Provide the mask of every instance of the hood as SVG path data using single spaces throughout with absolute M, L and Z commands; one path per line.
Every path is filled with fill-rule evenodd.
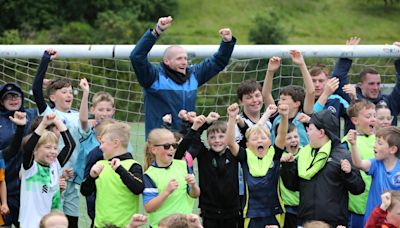
M 341 140 L 338 138 L 339 132 L 339 123 L 338 119 L 333 112 L 328 109 L 326 109 L 319 112 L 317 112 L 312 115 L 309 123 L 311 124 L 311 123 L 315 125 L 318 129 L 324 129 L 325 133 L 332 142 L 336 142 Z
M 23 108 L 24 98 L 24 94 L 21 88 L 15 83 L 7 83 L 1 86 L 0 87 L 0 100 L 6 93 L 10 93 L 12 92 L 21 94 L 22 104 L 20 108 L 21 111 L 25 109 Z M 10 112 L 4 108 L 4 107 L 0 102 L 0 113 L 9 115 Z

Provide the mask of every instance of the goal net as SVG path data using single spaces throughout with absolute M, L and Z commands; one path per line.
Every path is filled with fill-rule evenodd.
M 59 77 L 66 77 L 72 80 L 74 89 L 74 108 L 78 110 L 82 94 L 78 86 L 80 78 L 87 78 L 90 84 L 90 100 L 93 94 L 99 91 L 105 91 L 114 96 L 116 104 L 116 119 L 128 122 L 132 125 L 131 143 L 135 152 L 143 152 L 144 136 L 144 120 L 143 91 L 138 83 L 130 62 L 127 58 L 123 59 L 107 58 L 64 58 L 60 57 L 51 62 L 47 71 L 46 78 L 51 79 Z M 247 58 L 234 56 L 225 70 L 204 85 L 199 87 L 196 112 L 200 114 L 207 114 L 211 111 L 215 111 L 225 117 L 227 105 L 237 101 L 236 90 L 242 80 L 253 79 L 263 83 L 268 62 L 268 56 L 251 57 Z M 35 107 L 31 90 L 32 82 L 39 64 L 40 56 L 35 58 L 13 57 L 4 57 L 0 59 L 0 80 L 1 84 L 8 82 L 17 82 L 22 88 L 26 97 L 25 106 Z M 385 92 L 391 92 L 396 79 L 393 63 L 395 56 L 378 57 L 372 53 L 369 58 L 353 58 L 353 65 L 349 74 L 351 83 L 357 83 L 359 73 L 363 67 L 373 67 L 380 72 Z M 303 81 L 299 70 L 286 55 L 279 70 L 274 77 L 273 94 L 277 99 L 280 87 L 292 84 L 303 85 Z M 332 70 L 337 58 L 309 56 L 305 56 L 305 60 L 309 68 L 312 64 L 321 63 L 325 64 Z M 194 57 L 190 59 L 191 65 L 200 62 L 203 58 Z M 161 60 L 160 55 L 150 59 L 154 64 Z M 44 49 L 39 51 L 42 53 Z

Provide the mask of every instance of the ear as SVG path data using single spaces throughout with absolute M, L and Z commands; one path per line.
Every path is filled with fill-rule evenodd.
M 90 113 L 93 113 L 95 108 L 92 106 L 90 106 L 90 111 L 89 109 Z
M 114 147 L 119 147 L 121 144 L 121 142 L 119 138 L 117 138 L 113 140 Z
M 169 66 L 169 60 L 168 59 L 164 57 L 163 59 L 163 63 L 168 66 Z
M 395 146 L 390 146 L 389 149 L 390 154 L 396 155 L 398 151 L 398 150 L 397 146 L 393 145 Z
M 320 135 L 321 138 L 325 136 L 326 134 L 325 135 L 325 130 L 323 129 L 319 129 Z
M 54 104 L 56 98 L 54 94 L 50 95 L 49 96 L 50 102 L 51 100 Z
M 359 124 L 358 123 L 358 118 L 356 117 L 351 117 L 351 122 L 355 125 Z
M 296 107 L 299 108 L 301 104 L 301 102 L 300 101 L 296 101 L 295 104 Z

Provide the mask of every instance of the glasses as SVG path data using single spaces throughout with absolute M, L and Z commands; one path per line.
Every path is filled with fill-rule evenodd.
M 379 121 L 389 120 L 387 121 L 392 121 L 393 120 L 393 116 L 389 116 L 391 117 L 387 116 L 387 117 L 382 116 L 377 118 Z
M 21 97 L 20 95 L 16 94 L 8 94 L 4 96 L 3 99 L 5 100 L 9 99 L 9 100 L 13 99 L 17 99 Z
M 178 145 L 177 143 L 171 143 L 173 144 L 169 143 L 165 143 L 167 144 L 158 144 L 153 146 L 163 146 L 164 149 L 167 150 L 171 148 L 172 145 L 173 149 L 176 149 Z

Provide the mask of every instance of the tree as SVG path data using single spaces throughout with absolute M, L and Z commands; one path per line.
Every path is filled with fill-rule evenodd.
M 280 18 L 275 11 L 267 10 L 263 13 L 257 13 L 253 20 L 255 25 L 250 29 L 249 34 L 249 41 L 250 41 L 256 44 L 281 44 L 287 42 L 287 33 L 283 27 L 280 23 Z

